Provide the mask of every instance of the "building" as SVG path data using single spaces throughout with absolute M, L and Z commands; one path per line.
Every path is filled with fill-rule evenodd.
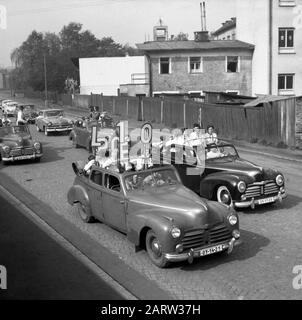
M 222 26 L 214 32 L 212 34 L 214 40 L 236 40 L 236 18 L 232 16 L 231 20 L 227 20 L 226 22 L 222 23 Z
M 124 94 L 133 95 L 148 95 L 149 86 L 144 79 L 148 79 L 148 63 L 146 57 L 142 56 L 128 56 L 124 57 L 108 57 L 86 58 L 79 58 L 80 90 L 80 94 L 90 94 L 117 95 L 121 92 Z
M 245 95 L 251 95 L 252 83 L 252 61 L 254 46 L 245 42 L 234 40 L 209 40 L 207 31 L 195 32 L 195 40 L 179 41 L 154 41 L 137 44 L 137 48 L 146 53 L 150 66 L 150 93 L 153 95 L 160 93 L 183 94 L 207 91 L 216 91 L 233 92 Z
M 302 0 L 237 0 L 237 20 L 236 25 L 237 39 L 254 44 L 255 48 L 253 60 L 253 67 L 252 94 L 295 95 L 300 96 L 302 93 Z

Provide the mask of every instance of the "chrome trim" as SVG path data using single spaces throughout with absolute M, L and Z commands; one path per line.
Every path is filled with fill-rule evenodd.
M 253 197 L 252 199 L 248 201 L 234 202 L 235 209 L 236 208 L 246 208 L 250 207 L 253 209 L 254 209 L 256 205 L 261 205 L 259 202 L 264 199 L 270 198 L 274 198 L 274 200 L 272 203 L 276 202 L 277 201 L 282 202 L 283 199 L 287 197 L 286 192 L 282 193 L 279 191 L 278 195 L 273 197 L 268 196 L 264 198 L 259 199 L 255 200 Z
M 27 160 L 34 159 L 42 157 L 43 154 L 41 153 L 38 154 L 28 155 L 15 156 L 9 157 L 2 157 L 2 161 L 10 161 Z

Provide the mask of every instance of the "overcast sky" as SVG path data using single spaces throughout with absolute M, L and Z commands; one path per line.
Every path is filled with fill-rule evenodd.
M 145 41 L 146 37 L 152 39 L 153 26 L 157 24 L 160 17 L 169 28 L 169 34 L 177 34 L 182 31 L 189 34 L 190 39 L 194 38 L 192 33 L 201 29 L 200 15 L 200 0 L 63 0 L 0 0 L 0 5 L 5 6 L 7 10 L 7 30 L 0 29 L 0 67 L 11 65 L 10 58 L 11 51 L 22 43 L 33 30 L 41 32 L 58 32 L 70 22 L 79 22 L 83 24 L 83 29 L 88 29 L 99 38 L 110 36 L 116 41 L 123 44 L 129 43 L 131 45 Z M 218 28 L 222 22 L 236 15 L 235 0 L 206 0 L 207 18 L 207 30 L 212 31 Z

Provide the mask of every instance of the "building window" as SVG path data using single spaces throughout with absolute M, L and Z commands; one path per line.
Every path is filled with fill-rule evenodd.
M 189 73 L 199 73 L 203 72 L 202 67 L 202 58 L 200 57 L 189 57 Z
M 293 48 L 294 46 L 294 29 L 292 28 L 279 28 L 279 48 Z
M 294 92 L 294 74 L 279 74 L 278 77 L 278 88 L 279 94 L 293 94 Z
M 231 73 L 241 72 L 240 71 L 240 60 L 238 56 L 227 56 L 226 59 L 226 72 Z
M 170 58 L 160 58 L 159 65 L 159 73 L 162 74 L 167 74 L 171 73 L 170 70 L 171 72 L 171 67 Z
M 296 6 L 296 1 L 294 0 L 279 0 L 279 6 L 288 6 L 286 7 L 290 6 L 288 7 Z

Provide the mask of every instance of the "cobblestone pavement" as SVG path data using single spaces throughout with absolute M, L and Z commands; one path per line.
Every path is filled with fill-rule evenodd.
M 301 190 L 302 176 L 300 163 L 290 162 L 250 154 L 243 154 L 244 157 L 260 165 L 273 167 L 281 170 L 285 173 L 289 197 L 280 205 L 264 206 L 254 211 L 248 210 L 240 213 L 240 221 L 243 244 L 235 249 L 231 256 L 215 255 L 195 260 L 191 266 L 186 262 L 172 265 L 169 269 L 159 269 L 151 263 L 145 251 L 135 253 L 133 245 L 127 241 L 125 236 L 101 223 L 89 224 L 84 224 L 67 203 L 66 196 L 68 189 L 73 184 L 74 174 L 71 167 L 72 160 L 87 160 L 87 151 L 83 149 L 73 149 L 67 135 L 59 135 L 46 137 L 41 133 L 37 133 L 34 126 L 31 126 L 32 135 L 43 143 L 44 149 L 44 156 L 41 163 L 19 163 L 6 166 L 0 165 L 0 178 L 2 172 L 8 175 L 43 202 L 49 205 L 59 214 L 98 241 L 132 268 L 142 273 L 148 280 L 156 282 L 158 286 L 170 293 L 174 297 L 180 299 L 302 299 L 302 291 L 293 290 L 292 283 L 294 276 L 292 270 L 295 265 L 302 265 L 302 201 Z

